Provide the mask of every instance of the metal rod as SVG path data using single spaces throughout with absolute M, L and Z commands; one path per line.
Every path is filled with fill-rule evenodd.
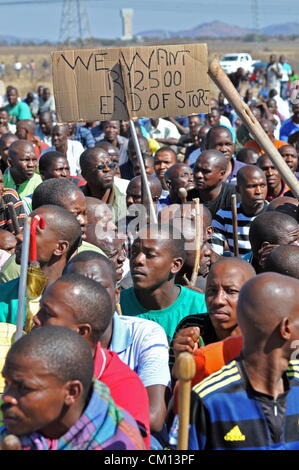
M 133 120 L 130 119 L 130 125 L 131 135 L 133 139 L 135 149 L 139 163 L 140 167 L 143 186 L 145 189 L 146 195 L 148 200 L 150 213 L 150 220 L 157 224 L 157 217 L 151 194 L 149 185 L 143 159 L 141 152 L 138 138 Z
M 31 218 L 29 216 L 25 222 L 24 226 L 23 235 L 22 249 L 21 258 L 21 267 L 19 284 L 18 295 L 18 304 L 17 321 L 17 325 L 15 337 L 15 341 L 21 338 L 23 330 L 24 320 L 24 303 L 26 298 L 27 280 L 28 265 L 29 255 L 30 233 Z

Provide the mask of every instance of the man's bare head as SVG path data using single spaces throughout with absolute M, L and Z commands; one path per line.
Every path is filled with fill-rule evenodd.
M 237 310 L 237 314 L 238 322 L 242 332 L 244 345 L 243 349 L 245 354 L 252 353 L 260 349 L 265 353 L 270 353 L 276 349 L 280 349 L 283 357 L 289 360 L 291 342 L 299 337 L 299 299 L 298 295 L 299 287 L 299 281 L 290 277 L 275 273 L 263 273 L 248 281 L 242 288 L 240 292 Z

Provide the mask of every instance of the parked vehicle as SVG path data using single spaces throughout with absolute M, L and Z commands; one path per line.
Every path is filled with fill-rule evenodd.
M 232 54 L 227 54 L 223 56 L 220 60 L 220 64 L 224 71 L 228 74 L 236 72 L 238 68 L 242 67 L 246 73 L 252 73 L 254 69 L 254 65 L 256 61 L 252 59 L 251 55 L 246 53 L 230 53 Z

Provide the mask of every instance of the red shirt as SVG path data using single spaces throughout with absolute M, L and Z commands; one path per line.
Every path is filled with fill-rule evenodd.
M 147 436 L 143 437 L 146 449 L 149 450 L 150 446 L 150 426 L 149 401 L 146 389 L 136 373 L 132 370 L 126 364 L 121 361 L 116 353 L 102 348 L 100 342 L 98 342 L 94 357 L 94 376 L 108 386 L 112 397 L 116 404 L 130 413 L 135 420 L 142 424 L 143 428 L 146 430 Z

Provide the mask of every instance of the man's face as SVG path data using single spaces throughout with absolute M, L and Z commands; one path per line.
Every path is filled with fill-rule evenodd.
M 44 88 L 42 94 L 42 98 L 45 100 L 43 101 L 47 101 L 50 97 L 51 96 L 50 89 L 48 88 Z
M 1 407 L 3 415 L 3 420 L 10 433 L 20 436 L 35 432 L 46 433 L 48 429 L 55 429 L 56 422 L 62 419 L 65 403 L 66 390 L 61 382 L 49 372 L 48 372 L 42 359 L 28 358 L 21 355 L 14 354 L 8 356 L 4 366 L 3 373 L 5 380 L 5 388 L 2 397 L 3 403 Z
M 14 106 L 17 104 L 18 98 L 18 94 L 15 89 L 10 89 L 7 94 L 7 98 L 9 105 L 13 107 Z
M 226 171 L 221 169 L 207 158 L 202 155 L 197 161 L 194 167 L 194 181 L 196 189 L 201 190 L 210 190 L 218 186 L 223 180 L 224 175 Z
M 85 197 L 82 192 L 78 189 L 75 193 L 75 191 L 63 200 L 63 207 L 75 217 L 79 223 L 81 227 L 82 235 L 82 239 L 85 240 L 86 238 L 86 227 L 87 223 L 86 206 L 86 201 Z
M 221 115 L 219 111 L 215 110 L 213 110 L 208 114 L 207 115 L 207 121 L 210 126 L 213 127 L 220 124 L 220 119 Z
M 116 230 L 116 226 L 113 221 L 113 216 L 111 211 L 106 204 L 100 204 L 91 211 L 90 209 L 87 211 L 88 215 L 88 222 L 86 226 L 86 231 L 87 239 L 92 243 L 98 245 L 99 241 L 106 237 L 108 233 L 111 237 Z
M 87 182 L 91 186 L 97 186 L 104 189 L 112 189 L 114 179 L 116 164 L 108 153 L 102 151 L 97 154 L 92 156 L 89 161 L 88 166 L 82 173 Z
M 151 175 L 155 174 L 154 163 L 154 159 L 152 158 L 145 158 L 144 162 L 145 170 L 146 174 Z M 135 159 L 133 162 L 133 172 L 134 176 L 138 176 L 141 175 L 141 170 L 140 166 L 139 161 Z
M 22 121 L 24 120 L 21 120 L 17 122 L 16 129 L 16 134 L 19 139 L 21 139 L 26 140 L 28 135 L 28 130 L 26 124 Z
M 253 171 L 249 174 L 246 177 L 238 187 L 238 189 L 241 199 L 242 203 L 246 209 L 252 209 L 256 211 L 260 210 L 264 207 L 264 203 L 267 196 L 267 184 L 265 176 L 261 175 L 259 171 Z
M 201 120 L 199 116 L 190 116 L 189 119 L 189 124 L 190 132 L 192 128 L 195 127 L 199 126 L 201 124 Z
M 281 183 L 281 179 L 280 175 L 278 171 L 272 162 L 268 157 L 263 157 L 260 161 L 259 166 L 264 172 L 265 174 L 268 188 L 273 189 L 277 188 Z
M 171 273 L 175 274 L 179 269 L 175 270 L 174 256 L 168 245 L 166 240 L 147 238 L 138 238 L 133 242 L 130 261 L 130 268 L 133 281 L 134 287 L 138 289 L 149 289 L 151 290 L 159 287 L 163 284 L 168 281 Z M 148 235 L 144 234 L 142 235 L 145 237 Z
M 141 185 L 141 180 L 136 181 L 130 182 L 127 188 L 126 195 L 126 200 L 127 208 L 128 208 L 133 204 L 142 204 Z
M 76 122 L 68 122 L 67 124 L 69 132 L 69 135 L 72 136 L 75 131 L 76 127 Z
M 110 142 L 112 142 L 116 140 L 118 135 L 119 135 L 120 129 L 119 122 L 117 121 L 108 121 L 105 125 L 103 131 L 104 129 L 105 138 Z
M 15 141 L 18 140 L 17 137 L 13 135 L 10 135 L 4 138 L 3 139 L 1 143 L 0 150 L 1 157 L 4 162 L 7 163 L 8 156 L 8 152 L 11 144 Z
M 157 154 L 155 155 L 154 160 L 154 166 L 155 172 L 160 181 L 163 180 L 167 169 L 174 165 L 176 162 L 176 158 L 174 153 L 170 151 L 166 150 L 167 151 L 161 151 Z
M 36 231 L 36 240 L 37 256 L 37 260 L 41 266 L 45 265 L 52 259 L 54 251 L 57 249 L 59 240 L 57 234 L 51 227 L 47 222 L 47 213 L 41 207 L 38 213 L 45 218 L 45 228 L 41 229 L 38 225 Z M 21 264 L 22 236 L 17 235 L 16 256 L 16 264 Z
M 289 167 L 292 171 L 292 172 L 296 172 L 298 164 L 298 157 L 296 149 L 292 146 L 284 146 L 278 150 Z
M 67 141 L 68 137 L 68 135 L 65 128 L 61 127 L 54 127 L 53 131 L 52 132 L 52 145 L 55 146 L 56 149 L 58 149 L 65 145 Z
M 17 242 L 17 241 L 13 234 L 9 232 L 0 232 L 0 249 L 5 251 L 10 254 L 14 254 Z
M 4 126 L 5 128 L 7 125 L 9 120 L 9 116 L 7 112 L 5 111 L 0 111 L 0 127 Z
M 44 116 L 42 116 L 39 121 L 42 132 L 46 135 L 51 135 L 53 124 L 51 117 L 48 115 Z
M 234 327 L 237 323 L 237 317 L 236 312 L 239 293 L 240 289 L 247 280 L 247 278 L 243 271 L 238 267 L 234 266 L 230 266 L 226 263 L 213 265 L 208 277 L 207 281 L 205 297 L 207 307 L 210 318 L 213 325 L 216 329 L 220 328 L 226 330 Z
M 172 191 L 176 191 L 180 188 L 184 188 L 188 191 L 194 187 L 194 181 L 193 172 L 192 170 L 189 166 L 185 165 L 184 166 L 176 167 L 174 176 L 172 178 L 171 183 L 171 187 Z
M 9 159 L 9 163 L 14 170 L 14 175 L 19 177 L 19 178 L 24 180 L 28 180 L 33 177 L 34 173 L 37 169 L 38 161 L 36 156 L 32 145 L 26 145 L 22 147 L 21 146 L 17 156 L 12 159 Z
M 112 311 L 115 312 L 116 304 L 119 300 L 119 292 L 118 288 L 116 288 L 114 279 L 111 272 L 104 263 L 98 261 L 89 260 L 91 261 L 79 262 L 71 262 L 68 264 L 67 273 L 72 273 L 81 274 L 100 283 L 107 291 L 110 297 L 112 304 Z
M 69 164 L 67 158 L 61 157 L 59 157 L 52 160 L 50 165 L 45 172 L 44 171 L 43 177 L 45 180 L 53 178 L 66 178 L 71 175 L 70 174 L 70 169 Z
M 62 282 L 58 282 L 48 287 L 45 291 L 40 301 L 40 308 L 37 314 L 33 318 L 34 326 L 41 327 L 50 325 L 55 326 L 61 326 L 77 331 L 76 310 L 74 306 L 73 291 L 69 284 L 66 284 Z
M 209 147 L 209 149 L 215 149 L 222 152 L 228 160 L 230 160 L 234 152 L 234 145 L 233 143 L 231 134 L 229 130 L 221 129 L 216 129 L 218 130 L 214 131 L 213 135 L 210 140 Z
M 126 247 L 124 238 L 113 237 L 113 238 L 109 237 L 106 242 L 103 240 L 102 248 L 105 253 L 112 262 L 115 268 L 116 272 L 116 280 L 119 281 L 122 279 L 123 273 L 123 266 L 126 259 Z

